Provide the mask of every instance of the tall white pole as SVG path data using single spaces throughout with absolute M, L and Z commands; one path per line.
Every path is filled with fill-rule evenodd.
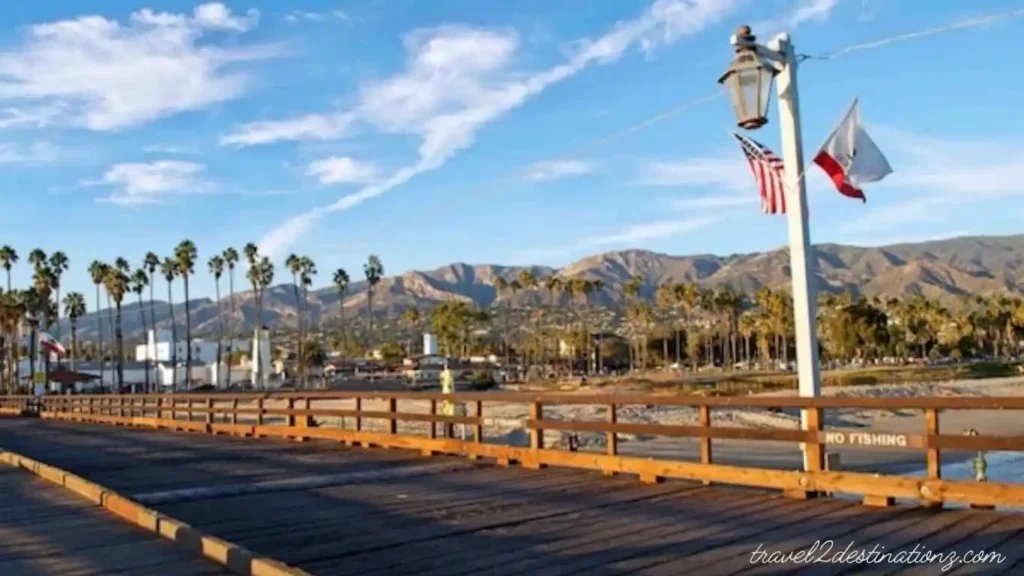
M 805 184 L 803 179 L 804 165 L 800 120 L 796 54 L 788 34 L 779 34 L 769 44 L 769 48 L 784 56 L 784 67 L 777 76 L 778 108 L 787 195 L 787 212 L 796 344 L 796 355 L 800 397 L 820 397 L 820 379 L 816 327 L 816 294 L 810 282 L 811 278 L 813 250 L 810 242 Z M 801 415 L 802 429 L 808 429 L 808 415 L 804 410 Z M 805 446 L 804 455 L 804 470 L 812 469 Z

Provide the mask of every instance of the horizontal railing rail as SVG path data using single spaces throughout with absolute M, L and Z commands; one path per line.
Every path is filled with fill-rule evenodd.
M 145 426 L 251 436 L 274 436 L 298 439 L 319 438 L 364 445 L 415 449 L 427 454 L 444 453 L 496 459 L 501 466 L 516 462 L 526 467 L 566 466 L 599 470 L 607 474 L 632 473 L 648 483 L 673 478 L 780 489 L 793 498 L 828 493 L 849 493 L 863 496 L 866 504 L 889 505 L 897 498 L 918 500 L 931 505 L 957 501 L 977 506 L 1024 506 L 1024 483 L 942 479 L 942 451 L 991 451 L 1024 452 L 1024 436 L 942 434 L 940 426 L 941 412 L 964 410 L 1024 410 L 1024 397 L 814 398 L 786 397 L 719 397 L 601 394 L 557 394 L 470 392 L 453 394 L 394 391 L 293 391 L 279 392 L 100 395 L 0 396 L 0 414 L 11 415 L 37 411 L 42 417 L 111 424 Z M 924 451 L 925 472 L 922 477 L 844 471 L 825 468 L 827 447 Z M 750 441 L 756 454 L 758 442 L 793 443 L 807 451 L 803 470 L 789 470 L 720 464 L 713 459 L 713 440 Z M 918 433 L 876 431 L 853 428 L 823 428 L 825 410 L 911 410 L 925 415 L 923 429 Z M 700 459 L 684 461 L 620 453 L 621 435 L 696 439 Z M 800 409 L 807 429 L 794 429 L 713 424 L 715 409 Z M 694 408 L 696 424 L 634 422 L 621 420 L 623 406 L 653 408 Z M 570 440 L 568 449 L 546 443 L 546 433 L 593 433 L 604 441 L 602 452 L 581 448 Z M 483 432 L 487 426 L 526 430 L 529 445 L 487 441 Z M 597 407 L 594 419 L 560 417 L 551 407 L 588 406 Z M 523 405 L 514 418 L 488 415 L 498 405 Z

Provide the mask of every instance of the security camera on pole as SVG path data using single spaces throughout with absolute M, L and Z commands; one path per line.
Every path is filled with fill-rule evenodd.
M 816 329 L 816 297 L 810 282 L 811 271 L 809 257 L 811 249 L 806 204 L 806 191 L 803 177 L 804 169 L 797 81 L 797 58 L 788 34 L 779 34 L 765 46 L 759 45 L 748 26 L 741 26 L 730 40 L 736 51 L 734 59 L 719 81 L 727 91 L 737 116 L 739 127 L 753 131 L 768 123 L 767 114 L 772 82 L 776 80 L 787 207 L 789 248 L 790 252 L 799 392 L 802 397 L 818 397 L 821 393 Z M 813 455 L 804 446 L 804 470 L 822 470 L 822 451 Z M 802 411 L 802 429 L 820 428 L 820 422 L 808 422 L 808 411 Z M 818 458 L 818 462 L 811 463 L 811 458 Z

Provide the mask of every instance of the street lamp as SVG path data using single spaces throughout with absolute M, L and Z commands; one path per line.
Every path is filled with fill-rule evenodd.
M 768 122 L 767 115 L 770 98 L 770 92 L 775 76 L 779 72 L 773 64 L 755 49 L 755 39 L 748 26 L 742 26 L 733 38 L 735 49 L 735 58 L 719 81 L 727 91 L 738 120 L 738 127 L 751 130 L 760 128 Z
M 788 34 L 778 34 L 765 46 L 758 44 L 749 26 L 741 26 L 731 38 L 731 43 L 735 48 L 734 60 L 719 81 L 728 92 L 740 127 L 750 130 L 757 129 L 766 124 L 770 89 L 773 78 L 777 90 L 788 226 L 788 240 L 790 253 L 799 391 L 801 397 L 817 397 L 821 394 L 816 331 L 816 298 L 810 282 L 811 272 L 808 254 L 811 250 L 806 205 L 806 190 L 803 178 L 804 169 L 797 83 L 797 56 Z M 804 470 L 821 470 L 822 453 L 817 453 L 817 462 L 812 462 L 810 453 L 804 445 Z M 820 422 L 809 422 L 809 413 L 802 411 L 802 429 L 819 429 Z

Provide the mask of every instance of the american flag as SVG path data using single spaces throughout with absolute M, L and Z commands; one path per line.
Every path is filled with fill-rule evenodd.
M 739 142 L 759 187 L 762 212 L 766 214 L 786 214 L 786 204 L 784 182 L 784 163 L 771 150 L 757 142 L 743 136 L 733 133 L 735 137 Z

